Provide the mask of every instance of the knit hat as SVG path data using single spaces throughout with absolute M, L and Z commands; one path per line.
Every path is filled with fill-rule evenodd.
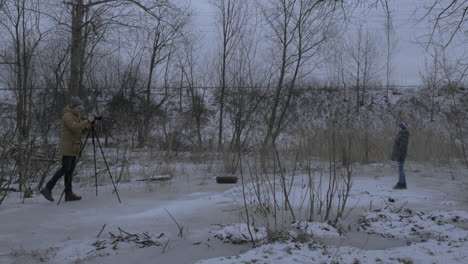
M 78 96 L 72 96 L 71 99 L 70 103 L 70 107 L 73 108 L 78 106 L 82 106 L 83 104 L 81 100 Z
M 404 130 L 408 129 L 408 127 L 407 123 L 403 122 L 402 121 L 399 125 L 400 128 Z

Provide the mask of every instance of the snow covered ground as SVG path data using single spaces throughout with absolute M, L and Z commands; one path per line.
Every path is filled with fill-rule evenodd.
M 251 228 L 259 247 L 252 249 L 247 227 L 237 211 L 239 205 L 232 201 L 233 185 L 216 185 L 215 179 L 190 166 L 185 169 L 186 176 L 176 175 L 172 181 L 146 183 L 138 182 L 120 183 L 119 188 L 122 204 L 118 203 L 110 185 L 101 186 L 97 198 L 92 187 L 77 187 L 75 191 L 84 197 L 82 201 L 57 205 L 37 196 L 22 202 L 16 194 L 11 194 L 0 208 L 0 263 L 197 263 L 201 264 L 214 263 L 468 263 L 468 193 L 468 170 L 458 167 L 433 167 L 426 164 L 415 164 L 410 162 L 407 167 L 408 190 L 396 191 L 392 190 L 396 177 L 393 164 L 370 164 L 356 167 L 354 185 L 348 205 L 354 209 L 339 230 L 325 223 L 299 222 L 291 225 L 290 234 L 306 233 L 310 240 L 291 239 L 267 244 L 267 232 L 264 227 L 257 225 Z M 54 193 L 57 200 L 60 191 L 58 187 Z M 302 184 L 298 180 L 295 187 Z M 178 222 L 180 229 L 171 217 Z

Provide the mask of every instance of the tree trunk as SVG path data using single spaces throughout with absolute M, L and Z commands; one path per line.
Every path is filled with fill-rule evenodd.
M 220 108 L 219 123 L 218 144 L 218 149 L 222 149 L 222 143 L 223 123 L 224 102 L 225 89 L 226 85 L 226 58 L 227 54 L 226 47 L 226 43 L 223 48 L 223 53 L 222 74 L 222 81 L 220 99 Z
M 83 56 L 83 37 L 82 39 L 83 20 L 85 12 L 83 2 L 83 0 L 75 0 L 73 5 L 72 14 L 72 25 L 71 29 L 72 33 L 71 46 L 70 77 L 69 90 L 70 95 L 75 96 L 83 95 L 82 87 L 80 87 L 80 80 L 82 68 Z
M 138 131 L 138 148 L 142 148 L 146 145 L 148 137 L 149 131 L 151 115 L 151 87 L 153 79 L 153 72 L 156 65 L 156 57 L 158 49 L 157 42 L 157 38 L 155 40 L 152 53 L 150 63 L 148 80 L 146 90 L 145 111 L 143 114 L 143 123 L 141 127 Z

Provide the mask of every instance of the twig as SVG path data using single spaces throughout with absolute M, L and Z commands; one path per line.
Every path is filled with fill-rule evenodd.
M 163 254 L 164 254 L 167 247 L 170 241 L 170 239 L 168 239 L 163 248 Z
M 0 205 L 2 204 L 6 197 L 8 193 L 8 190 L 12 182 L 14 176 L 18 167 L 18 162 L 16 162 L 14 166 L 13 171 L 11 173 L 10 177 L 6 186 L 6 189 L 4 193 L 3 197 L 0 198 Z
M 131 234 L 125 231 L 119 227 L 118 226 L 118 230 L 122 233 L 122 232 L 129 236 L 133 237 L 134 236 L 138 236 L 134 234 Z
M 405 202 L 401 207 L 397 207 L 390 204 L 386 201 L 386 199 L 383 200 L 384 202 L 392 213 L 400 213 L 402 209 L 406 206 L 408 202 Z
M 107 226 L 105 225 L 107 224 L 104 224 L 99 233 L 97 236 L 98 239 L 105 228 Z
M 346 215 L 345 214 L 344 219 L 347 218 L 354 209 L 358 207 L 357 206 L 360 200 L 360 198 L 359 198 L 354 207 L 350 208 Z M 372 205 L 372 200 L 371 202 L 371 207 Z
M 387 207 L 390 211 L 390 212 L 395 213 L 394 211 L 394 207 L 385 200 L 387 199 L 383 199 L 383 200 Z
M 227 225 L 221 224 L 212 224 L 210 225 L 217 226 L 224 227 Z
M 179 225 L 179 224 L 176 220 L 170 213 L 167 209 L 164 209 L 172 219 L 175 223 L 177 226 L 179 230 L 178 236 L 183 237 L 183 231 L 184 227 Z
M 396 212 L 396 213 L 400 213 L 402 209 L 406 206 L 408 202 L 405 202 Z
M 256 247 L 255 239 L 254 239 L 251 228 L 250 227 L 250 217 L 247 202 L 247 198 L 245 190 L 244 174 L 243 171 L 242 157 L 241 152 L 239 147 L 238 160 L 239 158 L 240 170 L 241 179 L 242 189 L 242 196 L 244 204 L 247 223 L 247 228 L 250 238 L 251 241 L 254 248 Z

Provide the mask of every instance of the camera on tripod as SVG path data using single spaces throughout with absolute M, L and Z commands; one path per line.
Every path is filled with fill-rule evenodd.
M 90 123 L 93 125 L 93 127 L 96 121 L 97 119 L 97 121 L 101 121 L 102 120 L 102 116 L 93 115 L 94 119 L 93 122 Z

